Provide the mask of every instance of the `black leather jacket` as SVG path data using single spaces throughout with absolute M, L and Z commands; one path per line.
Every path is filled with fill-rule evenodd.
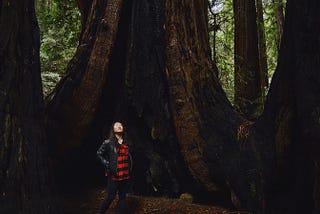
M 100 160 L 105 167 L 108 174 L 115 175 L 117 174 L 118 158 L 116 147 L 109 139 L 106 139 L 102 144 L 98 150 L 97 153 L 97 155 Z M 133 163 L 131 154 L 130 153 L 130 147 L 124 142 L 128 147 L 129 151 L 129 172 L 131 172 Z

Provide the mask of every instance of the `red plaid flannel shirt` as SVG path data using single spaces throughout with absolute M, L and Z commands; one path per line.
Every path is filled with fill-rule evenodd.
M 112 176 L 112 179 L 117 181 L 129 179 L 130 178 L 129 171 L 129 155 L 128 146 L 123 143 L 119 145 L 119 146 L 117 149 L 118 159 L 117 174 Z M 106 175 L 107 177 L 107 172 Z

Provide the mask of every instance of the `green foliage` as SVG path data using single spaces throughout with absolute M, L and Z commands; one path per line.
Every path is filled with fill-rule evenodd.
M 233 7 L 232 0 L 213 0 L 212 3 L 212 7 L 209 13 L 210 38 L 210 42 L 212 50 L 213 56 L 216 55 L 216 59 L 214 60 L 219 70 L 219 79 L 226 94 L 230 101 L 233 102 L 234 96 L 234 28 Z M 214 49 L 214 29 L 216 30 L 216 34 L 215 51 Z M 212 14 L 216 14 L 216 22 L 214 19 L 214 15 Z
M 219 79 L 223 88 L 224 89 L 229 100 L 233 103 L 234 97 L 234 27 L 233 4 L 233 0 L 209 0 L 210 5 L 209 12 L 210 46 L 211 44 L 213 58 L 219 70 Z M 268 73 L 269 83 L 276 67 L 278 57 L 277 38 L 276 40 L 278 31 L 276 23 L 275 6 L 272 0 L 263 0 L 264 19 L 267 53 Z M 216 31 L 215 42 L 215 49 L 214 46 L 214 31 Z M 283 2 L 284 6 L 285 2 Z
M 43 93 L 44 95 L 48 95 L 54 88 L 58 82 L 61 78 L 61 75 L 57 74 L 59 73 L 51 72 L 42 72 L 41 74 L 43 86 Z
M 74 54 L 78 43 L 80 32 L 80 13 L 74 1 L 72 0 L 37 0 L 37 17 L 39 22 L 41 39 L 40 57 L 44 90 L 45 94 L 51 90 L 55 85 L 56 83 L 65 72 L 68 63 Z
M 267 51 L 268 65 L 268 71 L 269 82 L 276 68 L 278 56 L 277 37 L 278 31 L 276 23 L 275 4 L 271 1 L 264 1 L 264 18 L 265 30 Z

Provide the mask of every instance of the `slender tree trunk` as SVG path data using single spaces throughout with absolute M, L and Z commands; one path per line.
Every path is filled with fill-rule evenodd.
M 1 161 L 0 168 L 0 213 L 60 213 L 59 208 L 55 200 L 51 177 L 48 172 L 47 147 L 43 121 L 44 111 L 40 73 L 39 51 L 40 39 L 39 30 L 35 12 L 34 1 L 30 0 L 20 1 L 10 1 L 2 0 L 0 4 L 0 69 L 1 73 L 0 86 L 1 93 L 0 98 L 0 157 Z
M 277 46 L 279 50 L 280 48 L 281 40 L 283 32 L 284 18 L 284 9 L 283 0 L 273 0 L 274 6 L 275 15 L 277 28 Z
M 215 4 L 215 1 L 208 0 L 208 4 L 210 13 L 213 19 L 213 25 L 212 23 L 210 27 L 209 25 L 209 33 L 212 32 L 213 32 L 213 62 L 216 63 L 216 34 L 219 28 L 219 27 L 217 23 L 217 16 L 219 15 L 213 12 L 213 8 Z
M 240 0 L 234 0 L 235 34 L 235 104 L 239 110 L 246 116 L 251 119 L 256 118 L 261 112 L 262 101 L 260 72 L 259 63 L 259 55 L 256 16 L 255 1 L 251 0 L 250 1 Z
M 213 58 L 214 63 L 216 63 L 217 59 L 216 54 L 217 56 L 216 49 L 216 34 L 218 29 L 217 22 L 217 14 L 214 14 L 214 25 L 213 34 L 214 32 L 213 41 L 213 47 L 214 45 L 213 52 L 214 50 L 213 55 L 214 55 Z
M 259 64 L 261 77 L 261 88 L 263 99 L 266 95 L 266 89 L 268 86 L 268 68 L 267 61 L 266 44 L 265 31 L 263 15 L 263 11 L 262 0 L 256 0 L 257 14 L 258 37 L 259 51 Z
M 51 11 L 52 5 L 52 0 L 47 0 L 47 4 L 46 7 L 47 11 Z

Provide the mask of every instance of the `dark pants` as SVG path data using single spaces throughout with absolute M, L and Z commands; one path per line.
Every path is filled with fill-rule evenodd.
M 108 176 L 108 185 L 107 189 L 108 193 L 108 197 L 103 201 L 100 211 L 100 214 L 104 214 L 114 199 L 115 199 L 117 191 L 119 192 L 119 203 L 118 201 L 119 209 L 119 214 L 123 214 L 125 213 L 126 199 L 126 194 L 128 190 L 128 180 L 116 181 L 111 179 L 111 176 Z

